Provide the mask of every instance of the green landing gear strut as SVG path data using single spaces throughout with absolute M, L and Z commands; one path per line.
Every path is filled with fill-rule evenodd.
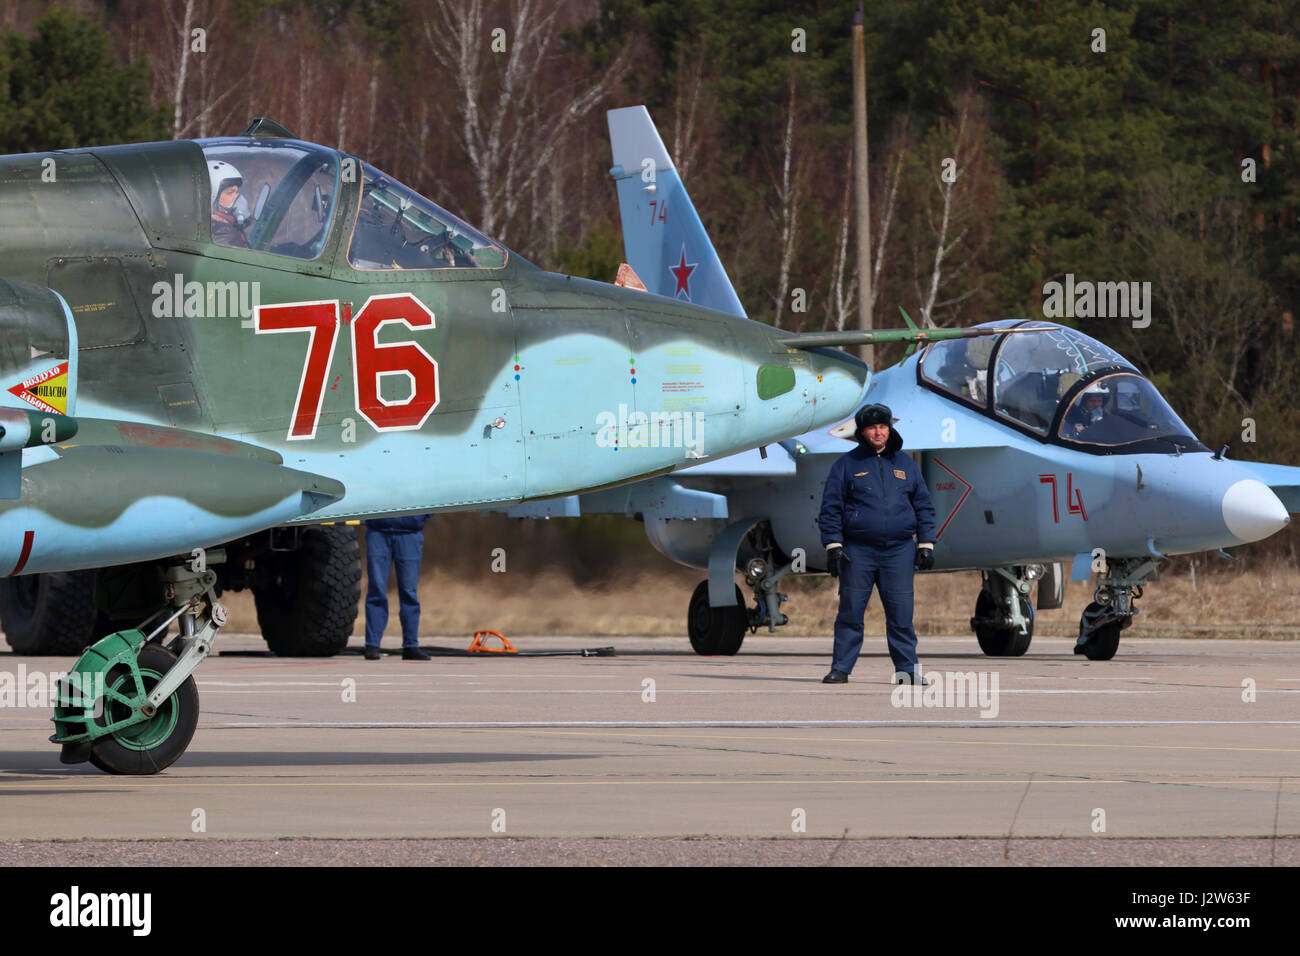
M 53 719 L 56 729 L 51 741 L 62 745 L 61 762 L 72 764 L 88 761 L 105 772 L 138 775 L 162 772 L 184 753 L 195 731 L 199 713 L 198 693 L 191 673 L 210 651 L 214 637 L 227 620 L 227 611 L 214 595 L 217 576 L 206 564 L 224 560 L 224 553 L 209 550 L 203 558 L 170 564 L 163 572 L 165 607 L 139 627 L 110 634 L 87 649 L 60 685 Z M 180 635 L 164 648 L 162 641 L 172 621 L 179 621 Z

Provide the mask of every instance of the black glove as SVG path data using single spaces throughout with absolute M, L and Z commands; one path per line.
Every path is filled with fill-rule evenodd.
M 928 571 L 932 569 L 934 564 L 933 549 L 929 548 L 918 547 L 915 557 L 914 566 L 917 571 Z
M 842 565 L 847 565 L 850 560 L 843 547 L 828 548 L 827 555 L 827 570 L 831 577 L 835 579 L 839 578 Z

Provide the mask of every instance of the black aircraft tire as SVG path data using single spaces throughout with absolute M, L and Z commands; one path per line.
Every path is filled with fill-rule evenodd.
M 0 582 L 0 621 L 9 645 L 15 653 L 35 655 L 77 655 L 92 643 L 95 637 L 98 613 L 94 601 L 95 570 L 44 573 L 9 578 Z
M 93 745 L 88 759 L 94 766 L 110 774 L 145 775 L 161 772 L 173 763 L 186 751 L 195 731 L 199 715 L 199 698 L 192 674 L 163 702 L 150 720 L 99 739 Z M 137 658 L 146 692 L 150 691 L 177 661 L 175 655 L 157 644 L 146 644 Z M 120 666 L 106 676 L 106 687 L 111 689 L 117 681 L 130 678 L 127 669 Z M 108 703 L 108 716 L 113 717 L 112 708 L 121 704 Z
M 1033 634 L 1033 608 L 1025 598 L 1020 597 L 1022 613 L 1029 619 L 1029 626 L 1024 634 L 1017 633 L 1015 629 L 1010 627 L 995 627 L 987 625 L 977 625 L 975 629 L 978 642 L 981 649 L 986 656 L 1001 657 L 1020 656 L 1026 653 L 1030 646 Z M 975 618 L 985 618 L 993 616 L 995 611 L 994 600 L 982 589 L 977 598 Z
M 1111 660 L 1117 652 L 1124 623 L 1120 622 L 1113 622 L 1094 631 L 1085 644 L 1080 647 L 1080 651 L 1088 660 L 1104 661 Z M 1099 608 L 1095 603 L 1089 605 L 1089 609 Z
M 738 585 L 735 589 L 737 602 L 735 606 L 714 608 L 709 604 L 708 583 L 706 579 L 698 585 L 691 598 L 688 613 L 688 634 L 692 648 L 698 654 L 709 656 L 714 655 L 733 655 L 738 652 L 743 642 L 748 626 L 748 622 L 743 595 Z
M 312 526 L 302 531 L 298 550 L 271 555 L 273 578 L 271 584 L 253 587 L 258 623 L 269 648 L 279 656 L 324 657 L 335 655 L 346 647 L 356 621 L 361 593 L 360 546 L 353 526 Z

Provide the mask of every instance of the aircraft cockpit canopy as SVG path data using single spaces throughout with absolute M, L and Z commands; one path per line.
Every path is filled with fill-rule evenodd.
M 333 217 L 333 201 L 338 192 L 340 163 L 336 151 L 296 140 L 237 138 L 198 141 L 204 155 L 213 242 L 224 246 L 253 249 L 304 260 L 317 259 L 326 244 Z
M 1079 382 L 1096 370 L 1103 368 L 1133 368 L 1122 356 L 1093 339 L 1068 329 L 1061 328 L 1045 332 L 1035 332 L 1005 336 L 999 345 L 994 374 L 994 410 L 1041 435 L 1047 434 L 1061 399 Z
M 1165 451 L 1172 447 L 1199 449 L 1200 445 L 1149 380 L 1135 372 L 1109 375 L 1091 380 L 1086 388 L 1077 391 L 1073 400 L 1066 409 L 1058 429 L 1058 437 L 1065 442 L 1114 448 L 1155 439 L 1166 444 Z
M 363 179 L 361 203 L 348 254 L 350 264 L 359 270 L 427 269 L 440 268 L 496 268 L 505 264 L 506 251 L 472 227 L 368 164 L 362 163 Z
M 928 345 L 918 365 L 918 380 L 929 388 L 1041 439 L 1074 446 L 1097 453 L 1128 453 L 1179 450 L 1205 450 L 1148 379 L 1113 349 L 1074 329 L 1013 320 L 988 324 L 992 327 L 1043 326 L 1042 331 L 937 342 Z
M 368 164 L 317 145 L 281 137 L 238 137 L 197 141 L 204 154 L 206 180 L 204 184 L 214 243 L 312 261 L 320 256 L 330 235 L 344 162 L 361 171 L 361 195 L 348 248 L 348 261 L 355 270 L 369 271 L 456 268 L 496 268 L 506 264 L 506 250 L 463 221 Z

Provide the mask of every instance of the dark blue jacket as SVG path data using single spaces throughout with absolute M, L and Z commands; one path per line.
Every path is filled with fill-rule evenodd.
M 901 453 L 902 438 L 892 427 L 884 451 L 878 454 L 860 436 L 858 447 L 840 457 L 832 466 L 825 485 L 819 522 L 822 544 L 874 544 L 898 542 L 916 536 L 919 542 L 933 542 L 935 538 L 934 509 L 920 469 L 908 455 Z
M 415 533 L 422 532 L 429 515 L 428 514 L 397 517 L 370 519 L 365 522 L 367 529 L 392 533 Z

